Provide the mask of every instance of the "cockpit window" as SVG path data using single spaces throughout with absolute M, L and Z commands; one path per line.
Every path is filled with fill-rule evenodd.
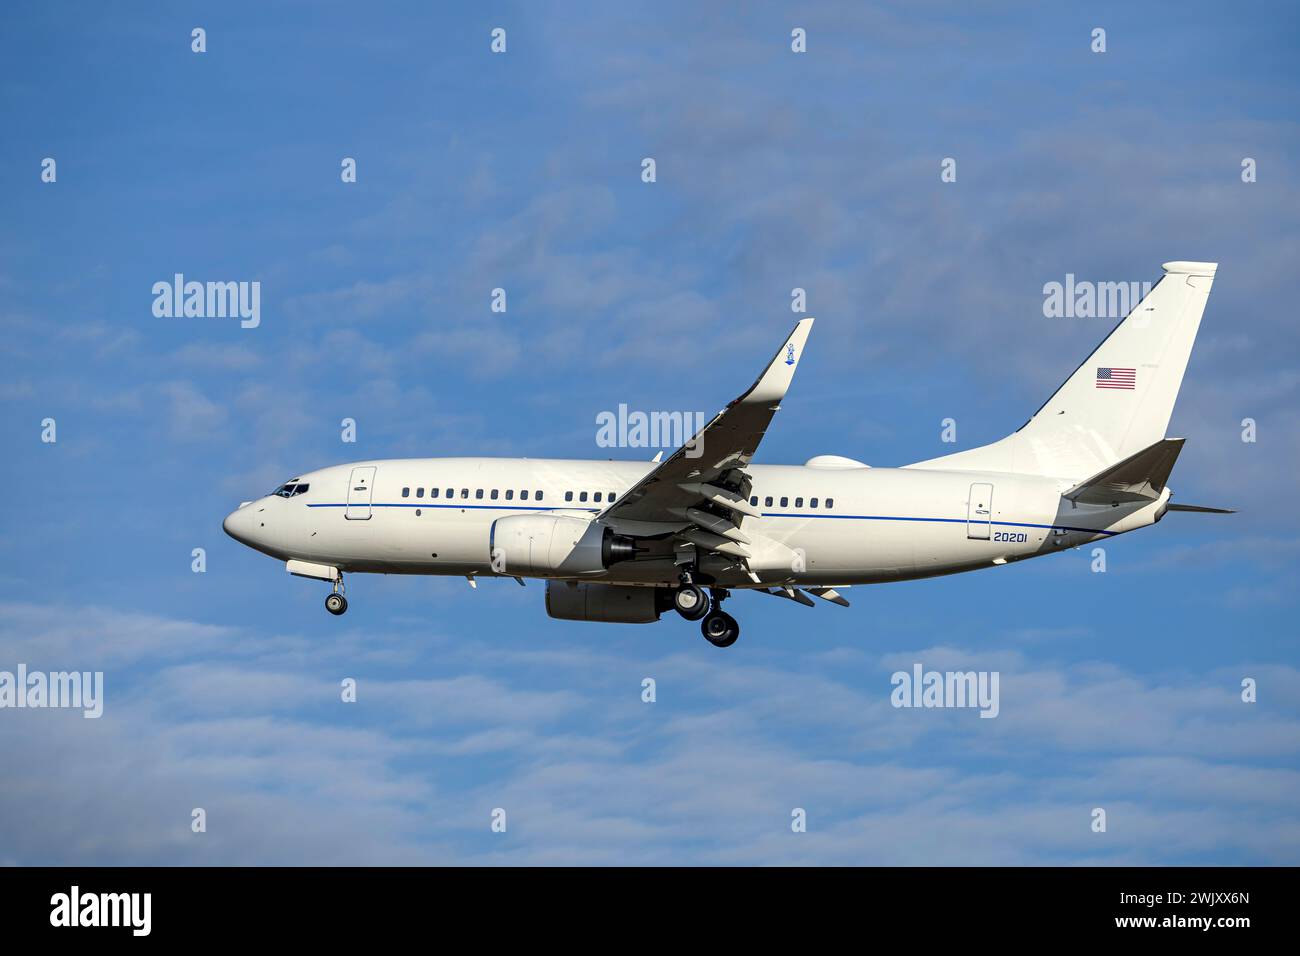
M 309 489 L 309 483 L 295 483 L 291 482 L 283 485 L 276 489 L 272 494 L 278 496 L 288 498 L 307 492 Z

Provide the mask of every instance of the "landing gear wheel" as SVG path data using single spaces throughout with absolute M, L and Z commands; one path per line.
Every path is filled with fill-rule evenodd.
M 349 604 L 343 594 L 333 593 L 326 597 L 325 604 L 327 611 L 336 616 L 344 614 Z
M 683 618 L 689 621 L 698 621 L 709 612 L 710 602 L 703 589 L 696 585 L 688 583 L 678 588 L 673 594 L 674 607 Z
M 739 626 L 736 620 L 730 615 L 720 610 L 714 610 L 705 617 L 702 623 L 701 630 L 705 638 L 713 645 L 719 647 L 728 647 L 735 643 L 739 636 Z

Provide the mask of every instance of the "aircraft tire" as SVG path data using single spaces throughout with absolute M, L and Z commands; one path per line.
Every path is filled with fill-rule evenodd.
M 740 631 L 738 623 L 732 616 L 720 610 L 714 610 L 704 617 L 701 627 L 702 633 L 707 640 L 716 647 L 728 647 L 735 643 L 739 636 Z
M 702 588 L 693 584 L 685 584 L 678 588 L 673 595 L 674 607 L 683 618 L 689 621 L 697 621 L 709 614 L 710 602 L 708 596 Z

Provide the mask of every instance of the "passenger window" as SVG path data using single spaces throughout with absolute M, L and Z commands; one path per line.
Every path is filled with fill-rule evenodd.
M 499 495 L 499 489 L 491 489 L 490 496 L 491 500 L 497 500 Z
M 565 501 L 570 503 L 573 499 L 574 493 L 571 491 L 565 491 Z
M 607 501 L 611 503 L 615 501 L 615 494 L 611 492 L 607 494 Z
M 758 500 L 759 502 L 758 496 L 752 496 L 750 500 L 750 504 L 755 507 L 758 506 Z
M 507 489 L 505 492 L 505 500 L 513 500 L 514 493 L 513 489 Z
M 810 508 L 815 509 L 818 507 L 818 503 L 819 499 L 815 497 L 810 499 Z
M 593 496 L 594 502 L 599 503 L 602 501 L 602 493 L 596 492 Z
M 585 490 L 579 494 L 579 500 L 582 502 L 586 502 L 588 499 L 588 494 Z
M 535 501 L 539 501 L 543 500 L 543 491 L 540 490 L 535 493 Z
M 410 487 L 404 487 L 401 493 L 401 497 L 408 498 L 410 494 Z
M 796 497 L 795 502 L 795 508 L 803 508 L 803 497 Z
M 520 493 L 520 500 L 528 500 L 529 496 L 529 492 L 526 490 L 522 490 Z
M 439 489 L 435 487 L 430 489 L 430 493 L 429 494 L 430 498 L 435 498 L 439 497 Z
M 782 496 L 780 499 L 780 507 L 784 508 L 788 507 L 788 497 Z
M 481 500 L 484 496 L 484 490 L 480 488 L 475 490 L 475 496 L 476 500 Z
M 465 488 L 462 488 L 461 493 L 461 498 L 466 500 L 469 496 L 469 489 Z
M 765 507 L 772 507 L 774 499 L 770 496 L 765 497 Z
M 448 499 L 452 499 L 454 496 L 454 488 L 447 488 L 445 491 L 445 497 Z
M 422 487 L 416 488 L 416 498 L 423 498 L 425 489 Z
M 828 509 L 832 509 L 834 505 L 834 499 L 828 497 L 825 501 L 825 507 Z

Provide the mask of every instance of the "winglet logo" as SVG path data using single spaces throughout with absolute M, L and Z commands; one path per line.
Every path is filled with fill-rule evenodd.
M 787 357 L 784 364 L 791 365 L 795 365 L 795 347 L 793 343 L 787 343 L 786 349 L 787 351 Z
M 50 925 L 56 927 L 131 927 L 134 936 L 148 936 L 151 931 L 151 893 L 90 893 L 82 895 L 77 885 L 73 885 L 69 893 L 57 893 L 51 897 Z

